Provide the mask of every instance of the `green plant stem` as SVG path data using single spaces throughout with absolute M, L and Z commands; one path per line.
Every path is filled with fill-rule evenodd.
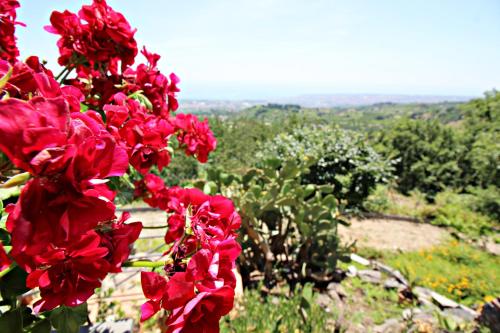
M 55 78 L 56 81 L 60 81 L 59 80 L 68 70 L 68 69 L 66 66 Z
M 10 178 L 5 182 L 1 184 L 0 183 L 0 188 L 10 188 L 16 186 L 22 185 L 28 181 L 30 177 L 30 173 L 29 172 L 25 172 L 16 175 Z
M 60 83 L 64 82 L 64 81 L 73 70 L 75 68 L 72 68 L 68 70 L 61 79 L 60 82 Z
M 133 261 L 127 261 L 122 264 L 122 267 L 126 267 L 147 268 L 155 268 L 164 266 L 172 260 L 169 257 L 167 260 L 157 261 L 147 261 L 143 260 Z
M 12 263 L 9 267 L 1 271 L 0 272 L 0 278 L 1 278 L 7 274 L 11 271 L 17 266 L 16 263 Z

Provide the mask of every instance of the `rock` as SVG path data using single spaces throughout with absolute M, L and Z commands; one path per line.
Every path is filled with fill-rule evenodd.
M 448 298 L 444 296 L 433 291 L 431 291 L 431 296 L 435 303 L 436 303 L 442 308 L 455 308 L 459 307 L 459 304 Z
M 426 288 L 420 287 L 417 286 L 412 289 L 414 294 L 420 299 L 424 299 L 428 301 L 431 301 L 432 299 L 432 290 Z
M 422 311 L 418 313 L 416 313 L 414 314 L 412 320 L 413 322 L 417 324 L 422 323 L 437 324 L 437 320 L 433 312 L 429 311 Z
M 483 305 L 481 313 L 478 319 L 478 321 L 489 328 L 493 332 L 500 332 L 500 298 L 496 298 L 496 299 Z
M 397 319 L 393 318 L 387 320 L 381 325 L 374 327 L 373 332 L 380 333 L 400 333 L 404 331 L 406 326 Z
M 379 262 L 375 262 L 374 264 L 376 268 L 385 273 L 393 277 L 406 286 L 410 285 L 409 284 L 405 277 L 399 271 L 392 268 Z
M 500 254 L 500 244 L 494 241 L 493 239 L 489 238 L 484 245 L 485 250 L 490 253 L 494 255 L 499 256 Z
M 398 289 L 396 290 L 404 289 L 406 286 L 398 281 L 397 279 L 393 278 L 388 278 L 390 279 L 386 279 L 384 283 L 384 288 L 387 289 Z
M 435 311 L 440 310 L 438 306 L 433 303 L 432 300 L 427 299 L 423 298 L 419 298 L 418 300 L 420 305 L 423 309 L 427 309 Z
M 333 283 L 329 283 L 327 287 L 327 291 L 330 295 L 330 292 L 335 292 L 340 298 L 344 298 L 348 295 L 347 294 L 345 290 L 340 283 L 339 283 L 331 282 Z
M 315 299 L 315 302 L 327 312 L 331 312 L 330 306 L 332 303 L 332 299 L 326 294 L 321 293 L 317 295 Z
M 358 275 L 362 281 L 363 281 L 375 284 L 380 284 L 382 280 L 382 275 L 380 271 L 370 270 L 362 270 L 358 272 Z
M 403 319 L 408 320 L 406 321 L 413 319 L 415 315 L 416 315 L 422 312 L 422 310 L 418 308 L 413 308 L 411 309 L 407 309 L 403 310 L 402 315 Z
M 450 316 L 454 319 L 459 322 L 469 321 L 473 321 L 474 320 L 476 316 L 473 312 L 473 314 L 459 307 L 456 308 L 452 308 L 444 309 L 442 313 L 446 316 Z
M 352 253 L 351 252 L 350 259 L 353 261 L 364 266 L 368 266 L 370 265 L 370 261 L 369 260 L 362 257 L 356 254 Z
M 349 266 L 348 267 L 347 276 L 351 277 L 355 277 L 356 276 L 358 271 L 356 267 L 352 265 L 351 265 Z

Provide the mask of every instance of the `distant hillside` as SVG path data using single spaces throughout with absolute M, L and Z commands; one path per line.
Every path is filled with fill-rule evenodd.
M 180 105 L 185 112 L 195 112 L 199 114 L 209 114 L 212 110 L 234 112 L 240 111 L 253 106 L 270 104 L 279 105 L 297 105 L 306 108 L 325 108 L 361 106 L 369 106 L 379 104 L 436 104 L 450 102 L 450 103 L 465 102 L 473 98 L 469 96 L 437 96 L 415 95 L 392 95 L 370 94 L 319 94 L 315 95 L 305 95 L 292 97 L 267 100 L 195 100 L 189 99 L 180 101 Z
M 316 94 L 312 95 L 305 95 L 287 98 L 278 99 L 271 101 L 283 104 L 297 104 L 303 107 L 322 108 L 345 106 L 361 106 L 378 104 L 383 103 L 409 104 L 420 103 L 430 104 L 431 103 L 454 102 L 465 102 L 475 97 L 467 96 L 448 96 L 412 95 L 367 94 Z
M 333 123 L 345 128 L 357 130 L 370 130 L 382 128 L 390 121 L 401 118 L 422 119 L 436 119 L 445 124 L 455 123 L 463 118 L 463 112 L 459 107 L 462 103 L 448 102 L 443 103 L 431 104 L 414 103 L 412 104 L 405 104 L 383 103 L 367 106 L 322 108 L 304 108 L 298 105 L 290 104 L 285 105 L 277 104 L 257 105 L 238 112 L 228 113 L 224 111 L 218 111 L 212 110 L 211 115 L 215 115 L 228 117 L 252 119 L 270 123 L 282 123 L 294 118 L 299 122 L 328 123 Z

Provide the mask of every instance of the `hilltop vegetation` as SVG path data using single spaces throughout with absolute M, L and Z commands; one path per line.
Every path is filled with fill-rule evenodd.
M 201 166 L 185 165 L 182 157 L 173 159 L 173 168 L 188 173 L 176 172 L 173 177 L 165 176 L 174 183 L 189 182 L 193 179 L 209 179 L 216 164 L 219 173 L 242 175 L 268 157 L 276 157 L 285 146 L 289 153 L 299 159 L 307 152 L 320 157 L 319 165 L 307 167 L 314 172 L 303 176 L 304 182 L 312 182 L 315 175 L 335 175 L 335 179 L 328 179 L 325 183 L 334 184 L 334 192 L 339 203 L 345 203 L 347 193 L 350 201 L 354 200 L 354 194 L 364 192 L 356 205 L 361 210 L 374 207 L 366 204 L 365 199 L 377 183 L 387 183 L 406 196 L 418 191 L 431 205 L 439 193 L 447 191 L 454 194 L 444 201 L 440 199 L 439 209 L 427 212 L 423 220 L 429 220 L 441 225 L 447 225 L 472 234 L 490 233 L 498 228 L 499 194 L 499 178 L 497 168 L 499 161 L 500 142 L 499 105 L 500 93 L 493 91 L 485 94 L 484 98 L 476 99 L 467 103 L 401 104 L 384 103 L 369 106 L 342 108 L 305 108 L 291 104 L 286 105 L 272 104 L 253 106 L 239 112 L 213 111 L 208 118 L 218 140 L 218 148 L 211 156 L 208 163 Z M 348 168 L 349 162 L 365 166 L 365 179 L 372 179 L 370 186 L 365 188 L 353 186 L 359 191 L 346 192 L 357 173 Z M 370 160 L 382 160 L 391 171 L 382 173 L 376 161 L 372 168 L 369 161 L 362 158 L 364 148 L 371 152 Z M 335 158 L 342 158 L 332 163 L 324 156 L 336 151 L 344 151 Z M 469 223 L 461 229 L 462 221 L 480 221 L 477 228 L 471 227 Z M 314 142 L 323 142 L 323 149 L 312 148 Z M 341 162 L 346 153 L 353 159 Z M 349 143 L 351 147 L 346 150 L 345 143 Z

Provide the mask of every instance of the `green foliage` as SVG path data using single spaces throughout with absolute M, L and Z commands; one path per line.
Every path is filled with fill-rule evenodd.
M 303 183 L 327 186 L 331 186 L 333 194 L 339 203 L 349 208 L 361 207 L 363 202 L 374 188 L 377 183 L 387 181 L 391 171 L 390 163 L 384 160 L 366 143 L 366 139 L 362 136 L 353 132 L 325 126 L 319 127 L 297 128 L 289 133 L 279 135 L 263 147 L 263 156 L 275 156 L 282 160 L 294 160 L 300 164 L 305 164 L 309 166 L 309 172 L 303 176 Z
M 484 204 L 488 205 L 485 201 L 477 202 L 478 198 L 468 194 L 460 194 L 450 191 L 445 191 L 440 193 L 436 196 L 435 205 L 437 207 L 432 215 L 431 223 L 435 225 L 451 227 L 458 231 L 474 237 L 493 233 L 495 226 L 495 221 L 477 211 L 482 208 Z M 496 226 L 498 229 L 498 220 L 496 220 Z M 498 196 L 494 200 L 499 201 Z M 480 206 L 474 208 L 474 204 Z
M 385 153 L 388 158 L 395 160 L 395 172 L 398 188 L 402 193 L 407 194 L 412 190 L 417 189 L 423 192 L 431 198 L 446 187 L 459 187 L 461 171 L 459 167 L 458 159 L 461 153 L 458 137 L 453 130 L 435 121 L 405 120 L 397 123 L 388 133 L 382 135 L 380 139 L 387 148 Z
M 495 221 L 500 222 L 500 190 L 498 187 L 490 186 L 486 189 L 478 188 L 468 188 L 468 190 L 471 194 L 471 201 L 470 199 L 469 204 L 474 211 L 481 213 L 486 216 Z
M 403 120 L 396 122 L 388 132 L 379 133 L 378 139 L 386 156 L 397 160 L 395 174 L 398 178 L 398 189 L 407 194 L 412 190 L 417 189 L 426 194 L 431 201 L 435 195 L 446 187 L 450 187 L 464 191 L 470 186 L 476 186 L 484 188 L 491 186 L 500 187 L 500 178 L 498 174 L 498 167 L 500 160 L 500 93 L 496 91 L 485 93 L 485 98 L 473 100 L 460 108 L 464 119 L 453 126 L 446 126 L 435 120 Z
M 50 320 L 53 327 L 58 330 L 59 333 L 78 333 L 81 327 L 87 320 L 88 313 L 87 306 L 87 302 L 75 307 L 70 307 L 62 305 L 52 311 L 50 315 Z
M 209 160 L 209 165 L 223 168 L 224 171 L 232 173 L 242 173 L 256 162 L 256 156 L 262 144 L 272 138 L 282 129 L 275 125 L 266 123 L 253 119 L 239 118 L 223 120 L 219 118 L 215 118 L 210 120 L 210 125 L 217 140 L 217 150 L 211 154 Z
M 153 172 L 161 176 L 165 181 L 168 186 L 183 186 L 187 180 L 195 179 L 198 175 L 199 162 L 192 156 L 188 156 L 182 151 L 177 150 L 172 157 L 172 160 L 168 167 L 159 172 L 156 167 L 153 170 Z
M 463 177 L 466 184 L 485 188 L 491 185 L 498 187 L 500 186 L 500 177 L 498 173 L 498 166 L 500 163 L 500 92 L 494 90 L 486 93 L 483 99 L 475 99 L 464 105 L 462 108 L 466 114 L 463 132 L 466 153 L 462 162 Z

